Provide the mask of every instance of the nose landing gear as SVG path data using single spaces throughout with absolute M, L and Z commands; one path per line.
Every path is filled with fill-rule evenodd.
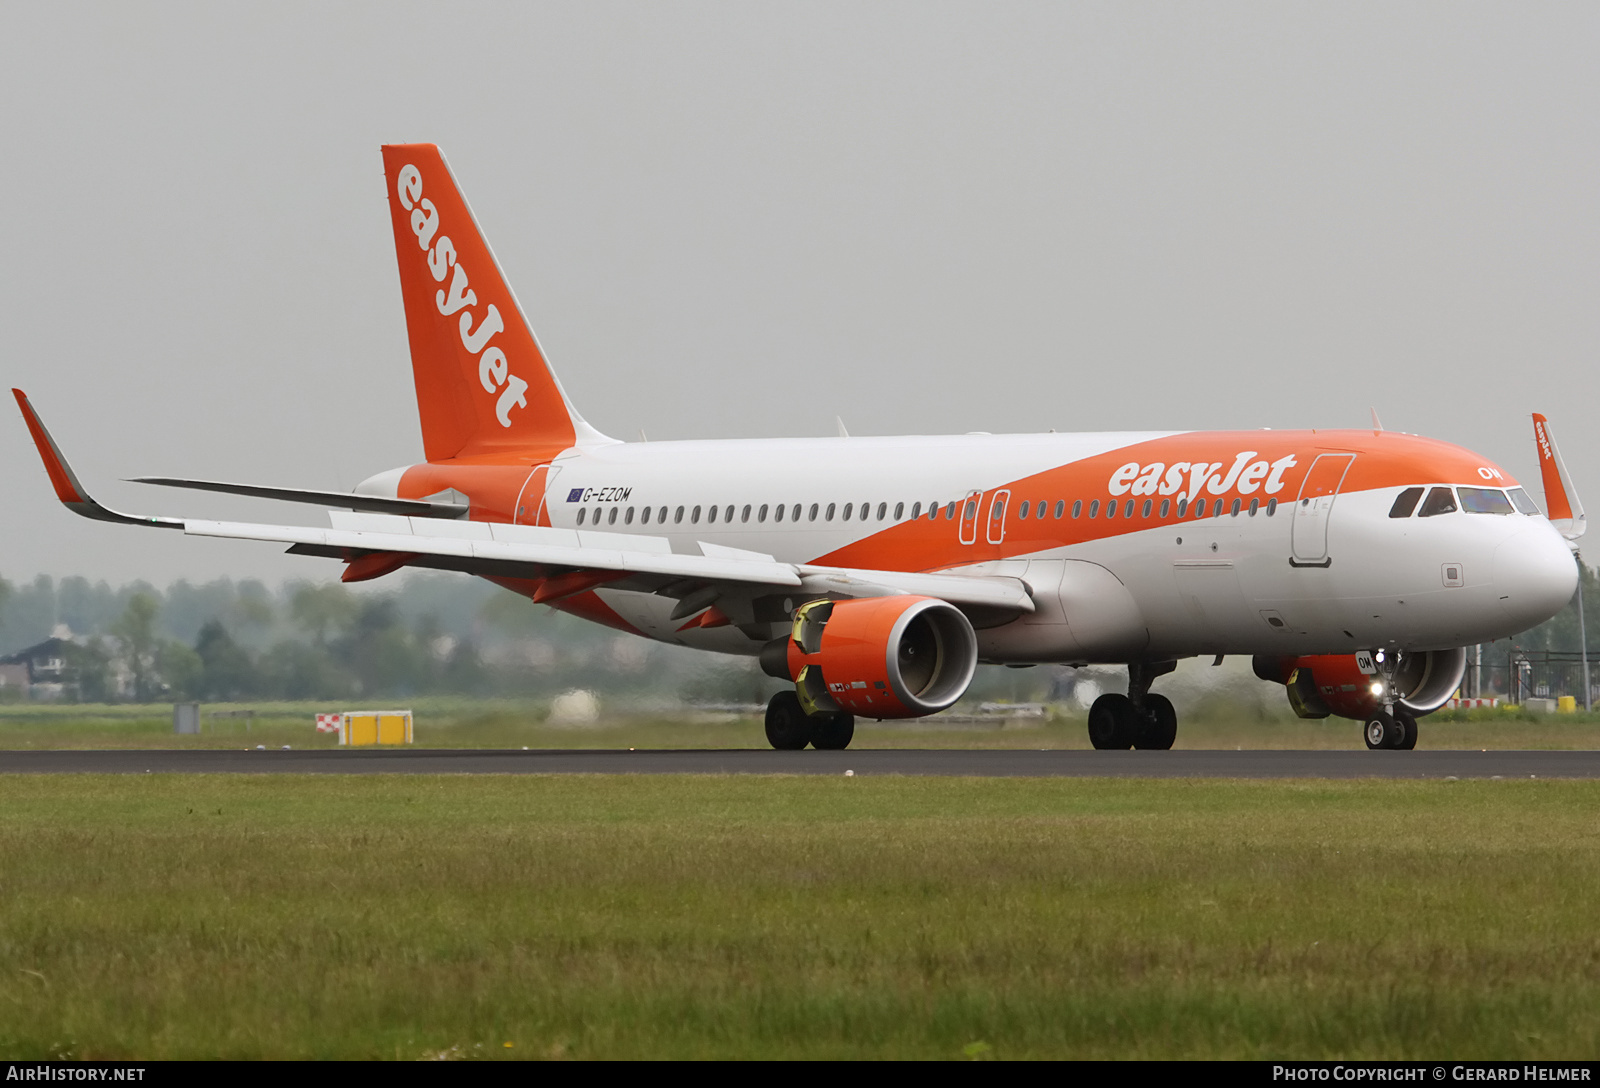
M 1363 730 L 1366 746 L 1372 750 L 1413 750 L 1417 742 L 1418 730 L 1415 718 L 1403 710 L 1391 712 L 1384 708 L 1369 714 Z
M 1092 745 L 1097 749 L 1170 749 L 1175 741 L 1178 720 L 1171 701 L 1164 696 L 1148 692 L 1153 679 L 1175 669 L 1176 661 L 1131 663 L 1129 667 L 1129 695 L 1109 693 L 1096 698 L 1088 713 L 1088 731 Z

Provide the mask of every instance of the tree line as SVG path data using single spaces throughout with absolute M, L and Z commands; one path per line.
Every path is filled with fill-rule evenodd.
M 759 701 L 770 686 L 744 659 L 725 659 L 614 632 L 559 613 L 475 578 L 417 571 L 385 588 L 352 588 L 339 583 L 292 582 L 274 589 L 258 581 L 221 579 L 197 585 L 180 580 L 162 590 L 142 580 L 115 587 L 76 576 L 14 584 L 0 576 L 0 656 L 9 655 L 61 633 L 69 635 L 65 697 L 86 702 L 199 700 L 336 699 L 440 693 L 475 695 L 549 694 L 575 686 L 606 692 L 719 701 Z M 1562 612 L 1536 628 L 1483 647 L 1487 675 L 1503 674 L 1510 656 L 1518 650 L 1576 652 L 1580 646 L 1577 595 Z M 1600 609 L 1600 577 L 1581 564 L 1584 604 Z M 1587 629 L 1589 652 L 1600 663 L 1600 614 L 1590 614 Z
M 44 576 L 18 586 L 0 577 L 0 657 L 64 634 L 65 698 L 85 702 L 201 700 L 335 699 L 426 694 L 544 694 L 580 685 L 613 692 L 693 688 L 702 669 L 691 651 L 661 646 L 574 619 L 474 578 L 418 572 L 384 590 L 300 581 L 272 589 L 257 581 L 177 582 L 162 590 L 142 581 L 116 587 L 74 576 L 56 581 Z

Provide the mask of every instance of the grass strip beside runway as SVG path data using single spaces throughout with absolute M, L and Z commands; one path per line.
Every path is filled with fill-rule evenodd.
M 1600 879 L 1600 782 L 1292 782 L 641 776 L 149 776 L 10 776 L 0 779 L 0 1057 L 327 1057 L 1578 1057 L 1600 1050 L 1600 936 L 1593 922 Z

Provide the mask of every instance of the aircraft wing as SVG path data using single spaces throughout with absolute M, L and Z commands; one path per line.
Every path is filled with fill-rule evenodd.
M 781 562 L 766 554 L 697 541 L 699 554 L 676 553 L 668 537 L 623 534 L 387 513 L 330 511 L 330 528 L 246 523 L 125 514 L 107 508 L 88 495 L 23 393 L 13 390 L 59 499 L 78 515 L 100 520 L 177 529 L 192 536 L 288 543 L 290 552 L 343 559 L 345 582 L 379 577 L 407 565 L 538 582 L 533 600 L 548 603 L 601 586 L 660 594 L 677 600 L 673 620 L 700 613 L 703 627 L 758 620 L 757 599 L 764 595 L 874 597 L 906 593 L 934 597 L 986 617 L 1034 611 L 1032 599 L 1020 578 L 863 570 Z
M 470 507 L 461 503 L 379 497 L 346 492 L 299 489 L 171 477 L 135 477 L 126 482 L 132 482 L 294 502 L 369 512 L 440 518 L 466 518 L 470 512 Z

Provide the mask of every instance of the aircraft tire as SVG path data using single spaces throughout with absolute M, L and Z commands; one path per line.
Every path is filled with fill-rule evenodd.
M 1107 693 L 1097 698 L 1090 708 L 1088 719 L 1089 737 L 1094 748 L 1106 750 L 1125 750 L 1133 747 L 1140 725 L 1139 716 L 1131 701 L 1125 694 Z
M 1408 714 L 1397 714 L 1396 718 L 1401 731 L 1401 736 L 1395 747 L 1400 750 L 1414 750 L 1418 739 L 1418 725 L 1416 719 Z
M 1402 747 L 1406 736 L 1405 727 L 1393 716 L 1381 710 L 1369 714 L 1364 725 L 1364 740 L 1369 750 L 1394 750 Z M 1413 726 L 1412 743 L 1415 744 Z
M 813 730 L 811 720 L 802 709 L 797 694 L 792 690 L 778 692 L 769 700 L 765 717 L 765 733 L 770 745 L 776 750 L 802 750 L 811 742 Z
M 1169 699 L 1159 694 L 1150 694 L 1145 697 L 1145 719 L 1134 744 L 1135 748 L 1153 750 L 1170 750 L 1175 740 L 1177 729 L 1177 718 L 1175 709 Z
M 854 715 L 843 711 L 811 719 L 811 743 L 814 748 L 820 750 L 842 750 L 848 747 L 853 737 L 854 723 Z

